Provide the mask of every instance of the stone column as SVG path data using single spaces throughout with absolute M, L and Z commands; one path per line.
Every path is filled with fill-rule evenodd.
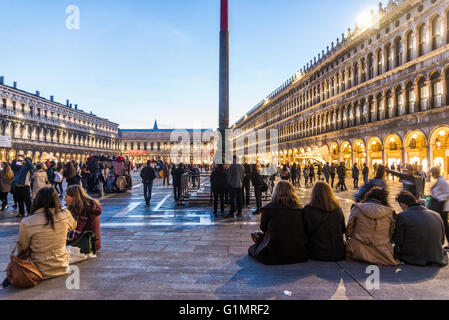
M 419 57 L 419 30 L 415 28 L 414 30 L 414 34 L 413 38 L 414 42 L 413 58 L 415 58 Z
M 442 74 L 440 78 L 441 78 L 442 84 L 442 106 L 447 106 L 448 91 L 447 84 L 447 79 L 445 74 Z
M 422 102 L 423 102 L 421 106 L 422 107 L 422 111 L 429 110 L 431 106 L 430 100 L 431 96 L 431 81 L 429 80 L 425 82 L 424 93 L 423 92 Z
M 358 83 L 355 85 L 361 84 L 363 81 L 362 77 L 362 73 L 363 67 L 362 62 L 360 59 L 358 62 Z
M 403 87 L 400 96 L 402 100 L 402 106 L 400 106 L 399 114 L 402 116 L 406 114 L 406 107 L 407 95 L 407 91 L 405 87 Z
M 383 94 L 380 98 L 379 103 L 379 118 L 380 120 L 384 120 L 385 118 L 386 110 L 386 105 L 385 100 L 386 100 L 384 95 Z

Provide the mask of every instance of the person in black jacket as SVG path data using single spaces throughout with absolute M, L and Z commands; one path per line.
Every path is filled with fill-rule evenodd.
M 156 177 L 154 170 L 151 166 L 151 162 L 149 159 L 147 162 L 147 166 L 143 168 L 140 174 L 141 178 L 142 178 L 142 182 L 144 186 L 144 194 L 146 205 L 149 206 L 150 204 L 152 193 L 153 182 Z
M 359 188 L 358 186 L 360 171 L 356 163 L 355 162 L 352 168 L 352 173 L 353 183 L 354 189 L 358 189 Z
M 211 182 L 211 188 L 213 193 L 214 201 L 214 215 L 217 216 L 218 201 L 220 198 L 221 212 L 223 216 L 225 207 L 224 198 L 226 187 L 226 176 L 223 165 L 219 164 L 212 173 L 210 178 Z
M 404 191 L 408 191 L 413 194 L 413 195 L 418 201 L 419 195 L 419 185 L 422 181 L 422 177 L 418 175 L 416 171 L 411 165 L 407 165 L 406 168 L 406 172 L 404 173 L 397 172 L 386 169 L 386 172 L 390 174 L 394 177 L 395 176 L 399 177 L 402 181 L 403 185 L 403 189 Z
M 406 191 L 402 191 L 398 196 L 396 200 L 404 211 L 396 216 L 395 229 L 392 239 L 395 244 L 395 257 L 404 262 L 412 265 L 425 266 L 429 264 L 436 264 L 442 266 L 448 265 L 448 257 L 442 246 L 445 244 L 445 231 L 443 222 L 439 214 L 422 206 L 410 192 Z
M 264 183 L 263 179 L 258 170 L 257 165 L 253 164 L 251 172 L 252 172 L 251 181 L 254 187 L 254 191 L 256 200 L 256 205 L 257 209 L 252 213 L 256 215 L 260 214 L 260 212 L 262 205 L 262 188 Z
M 336 163 L 332 163 L 332 164 L 329 169 L 329 173 L 331 178 L 331 186 L 333 189 L 334 185 L 335 177 L 337 168 L 335 164 Z
M 311 201 L 304 209 L 304 217 L 308 240 L 307 246 L 309 258 L 314 260 L 323 261 L 330 261 L 334 262 L 344 260 L 345 258 L 345 249 L 344 234 L 346 233 L 345 218 L 337 200 L 336 200 L 330 185 L 324 182 L 318 182 L 314 187 L 312 193 Z
M 181 204 L 181 192 L 182 184 L 181 186 L 182 178 L 184 174 L 183 164 L 179 163 L 177 169 L 174 165 L 172 172 L 172 179 L 173 183 L 174 193 L 175 202 L 179 205 Z
M 254 245 L 250 247 L 248 252 L 250 256 L 267 265 L 279 265 L 292 264 L 306 262 L 308 258 L 306 246 L 307 246 L 307 238 L 304 223 L 303 209 L 300 203 L 294 187 L 289 181 L 280 181 L 275 188 L 271 202 L 261 210 L 262 212 L 260 227 L 264 237 Z

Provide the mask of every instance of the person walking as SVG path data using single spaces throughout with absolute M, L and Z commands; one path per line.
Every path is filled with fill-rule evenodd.
M 54 173 L 55 177 L 54 178 L 54 186 L 55 190 L 58 192 L 60 199 L 63 195 L 63 183 L 64 175 L 63 177 L 64 171 L 64 169 L 62 163 L 58 163 L 57 167 Z
M 449 185 L 445 178 L 441 176 L 441 171 L 439 167 L 434 167 L 430 169 L 431 176 L 436 180 L 435 184 L 431 187 L 431 191 L 432 197 L 430 204 L 429 209 L 434 211 L 438 213 L 441 217 L 444 225 L 446 239 L 449 244 L 449 225 L 448 221 L 449 203 Z
M 400 178 L 402 181 L 403 185 L 403 189 L 404 191 L 408 191 L 414 195 L 417 200 L 420 198 L 419 193 L 421 189 L 420 185 L 421 185 L 422 178 L 411 165 L 407 165 L 405 173 L 401 173 L 392 171 L 387 169 L 387 173 L 391 174 L 392 176 L 396 176 Z
M 363 166 L 362 171 L 362 175 L 364 180 L 364 184 L 366 184 L 368 182 L 369 178 L 369 169 L 366 163 L 364 163 Z
M 156 177 L 154 170 L 151 165 L 151 161 L 149 159 L 147 162 L 147 166 L 143 168 L 140 174 L 141 178 L 142 178 L 142 182 L 144 186 L 144 196 L 147 208 L 150 204 L 150 200 L 151 202 L 153 184 L 154 180 Z
M 296 188 L 297 180 L 297 168 L 296 163 L 294 163 L 290 170 L 291 176 L 291 181 L 294 187 L 295 186 Z
M 27 211 L 28 215 L 31 214 L 31 178 L 34 167 L 30 159 L 26 157 L 25 159 L 23 155 L 19 155 L 17 159 L 13 161 L 11 167 L 13 171 L 17 172 L 15 176 L 14 182 L 16 195 L 19 208 L 19 213 L 17 217 L 25 217 L 25 206 Z
M 90 197 L 81 185 L 73 185 L 67 189 L 65 199 L 68 208 L 77 223 L 76 227 L 73 231 L 68 233 L 67 240 L 69 244 L 79 239 L 85 231 L 90 231 L 94 233 L 97 238 L 95 245 L 96 251 L 101 249 L 100 215 L 102 214 L 103 209 L 100 202 Z
M 331 183 L 331 187 L 334 188 L 334 185 L 335 177 L 337 169 L 335 165 L 335 163 L 331 163 L 333 164 L 331 165 L 329 170 L 330 172 Z
M 337 169 L 338 183 L 336 187 L 338 189 L 339 187 L 341 191 L 344 191 L 348 190 L 345 183 L 346 173 L 347 170 L 345 166 L 344 162 L 341 162 L 339 167 Z
M 284 165 L 280 172 L 280 176 L 281 180 L 283 180 L 290 181 L 291 177 L 291 175 L 290 171 L 287 166 L 288 165 Z
M 260 225 L 261 242 L 254 238 L 256 243 L 248 249 L 248 255 L 267 265 L 281 265 L 301 263 L 308 261 L 307 248 L 307 237 L 304 220 L 304 212 L 295 189 L 291 183 L 285 180 L 281 180 L 274 189 L 272 200 L 270 203 L 261 209 L 262 213 Z
M 390 168 L 392 172 L 396 171 L 396 167 L 394 163 L 390 166 Z M 394 177 L 396 176 L 392 175 L 392 180 L 394 181 L 395 180 Z
M 264 183 L 263 179 L 259 171 L 258 167 L 254 164 L 252 167 L 252 172 L 251 181 L 254 187 L 254 191 L 256 200 L 256 211 L 253 212 L 254 215 L 257 215 L 261 213 L 262 203 L 262 190 Z
M 315 180 L 315 172 L 314 165 L 312 164 L 310 164 L 309 169 L 309 180 L 311 183 L 313 187 L 313 184 Z
M 49 164 L 49 166 L 47 169 L 47 179 L 49 184 L 54 187 L 55 183 L 55 179 L 56 163 L 53 161 L 52 160 Z
M 344 235 L 346 231 L 345 218 L 338 202 L 335 197 L 331 188 L 328 183 L 322 182 L 317 182 L 312 191 L 311 201 L 304 209 L 304 216 L 305 224 L 308 240 L 307 247 L 309 258 L 314 260 L 323 261 L 340 261 L 345 259 L 345 248 Z
M 326 182 L 327 183 L 329 184 L 330 173 L 330 169 L 329 162 L 326 162 L 326 163 L 323 168 L 323 174 L 325 178 Z
M 5 211 L 8 207 L 8 194 L 11 190 L 11 186 L 14 180 L 14 175 L 8 162 L 3 162 L 2 166 L 2 170 L 0 174 L 0 199 L 2 203 L 1 206 L 1 211 Z
M 166 161 L 163 165 L 163 183 L 164 187 L 167 181 L 167 186 L 170 186 L 170 176 L 169 167 Z
M 235 155 L 233 158 L 233 164 L 229 168 L 227 174 L 227 180 L 230 187 L 230 196 L 231 206 L 230 211 L 228 215 L 233 217 L 237 208 L 237 216 L 241 216 L 243 207 L 242 200 L 242 190 L 244 175 L 244 167 L 237 163 L 237 158 Z
M 402 191 L 396 199 L 403 211 L 396 217 L 395 230 L 392 239 L 395 244 L 394 252 L 396 258 L 403 262 L 414 265 L 423 266 L 436 264 L 442 266 L 448 265 L 448 258 L 446 253 L 442 247 L 445 242 L 445 230 L 443 222 L 440 215 L 433 211 L 428 209 L 421 205 L 411 193 L 407 191 Z
M 309 177 L 310 172 L 308 164 L 307 166 L 306 164 L 303 170 L 303 173 L 305 181 L 305 185 L 307 188 Z
M 356 163 L 355 162 L 352 168 L 352 173 L 353 183 L 354 189 L 358 189 L 358 183 L 359 179 L 360 171 Z
M 106 166 L 102 164 L 99 164 L 98 181 L 99 196 L 101 199 L 104 195 L 104 186 L 106 182 L 107 177 L 106 175 L 105 168 Z
M 394 252 L 391 240 L 394 230 L 394 211 L 388 204 L 387 199 L 388 195 L 387 191 L 379 187 L 374 187 L 365 197 L 363 203 L 353 204 L 347 226 L 347 236 L 349 239 L 346 246 L 346 259 L 359 261 L 381 266 L 385 265 L 390 266 L 396 266 L 400 262 L 394 258 Z
M 317 171 L 318 181 L 321 181 L 322 179 L 322 167 L 321 163 L 318 163 L 317 167 Z
M 219 164 L 213 171 L 210 178 L 211 182 L 211 187 L 213 195 L 214 203 L 214 216 L 217 216 L 218 204 L 219 199 L 220 203 L 221 214 L 224 215 L 225 206 L 224 197 L 226 186 L 226 176 L 223 165 Z
M 46 171 L 43 168 L 44 165 L 40 162 L 36 165 L 36 169 L 34 172 L 32 176 L 32 193 L 33 199 L 36 197 L 40 189 L 47 187 L 50 185 L 48 179 L 48 175 Z

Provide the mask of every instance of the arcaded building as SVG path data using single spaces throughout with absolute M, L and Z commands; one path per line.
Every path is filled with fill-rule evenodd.
M 354 163 L 361 164 L 366 162 L 371 167 L 376 163 L 395 164 L 400 163 L 421 164 L 426 169 L 439 164 L 447 175 L 449 168 L 449 2 L 445 0 L 406 0 L 402 1 L 391 1 L 386 8 L 379 6 L 378 12 L 369 14 L 366 23 L 346 32 L 302 69 L 234 125 L 234 129 L 279 129 L 279 159 L 281 163 L 304 163 L 312 159 L 335 162 L 344 161 L 348 167 Z
M 41 97 L 39 91 L 35 93 L 30 93 L 19 89 L 15 81 L 11 87 L 5 84 L 4 77 L 0 77 L 0 160 L 14 159 L 19 152 L 23 152 L 35 162 L 48 160 L 63 161 L 73 160 L 78 161 L 84 161 L 90 155 L 119 155 L 118 130 L 118 124 L 79 109 L 77 105 L 73 107 L 67 100 L 65 105 L 56 102 L 53 96 L 48 99 Z

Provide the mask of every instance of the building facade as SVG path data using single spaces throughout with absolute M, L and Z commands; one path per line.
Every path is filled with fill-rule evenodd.
M 72 160 L 84 162 L 89 155 L 119 155 L 119 145 L 118 124 L 99 117 L 91 113 L 87 113 L 78 109 L 77 105 L 73 108 L 69 101 L 65 105 L 55 102 L 53 96 L 48 100 L 40 96 L 38 91 L 34 94 L 19 90 L 15 81 L 12 87 L 4 84 L 4 77 L 0 77 L 0 134 L 7 143 L 0 146 L 0 160 L 14 159 L 17 153 L 22 152 L 36 162 L 41 161 L 52 160 L 64 162 Z
M 180 147 L 177 139 L 172 139 L 173 129 L 159 129 L 156 121 L 153 129 L 128 129 L 120 130 L 120 138 L 121 136 L 120 146 L 121 154 L 128 157 L 133 164 L 142 164 L 149 160 L 159 161 L 159 160 L 170 163 L 175 162 L 202 164 L 210 164 L 214 154 L 212 150 L 214 150 L 213 141 L 207 140 L 203 133 L 213 131 L 209 130 L 199 130 L 195 131 L 191 129 L 178 129 L 177 132 L 184 132 L 188 141 L 186 143 L 180 159 L 172 159 L 173 150 Z M 200 133 L 200 143 L 194 143 L 194 138 L 195 132 Z M 203 138 L 210 142 L 202 142 Z
M 344 161 L 349 168 L 354 163 L 367 163 L 371 167 L 376 163 L 395 164 L 399 163 L 420 164 L 426 169 L 436 165 L 441 166 L 446 174 L 449 170 L 449 5 L 447 0 L 406 0 L 402 1 L 391 1 L 386 8 L 379 6 L 379 12 L 373 13 L 365 26 L 356 26 L 354 32 L 350 30 L 308 64 L 234 125 L 234 130 L 241 129 L 243 133 L 251 129 L 277 129 L 279 133 L 279 159 L 281 164 L 297 162 L 302 164 L 312 159 L 323 161 L 337 162 Z

